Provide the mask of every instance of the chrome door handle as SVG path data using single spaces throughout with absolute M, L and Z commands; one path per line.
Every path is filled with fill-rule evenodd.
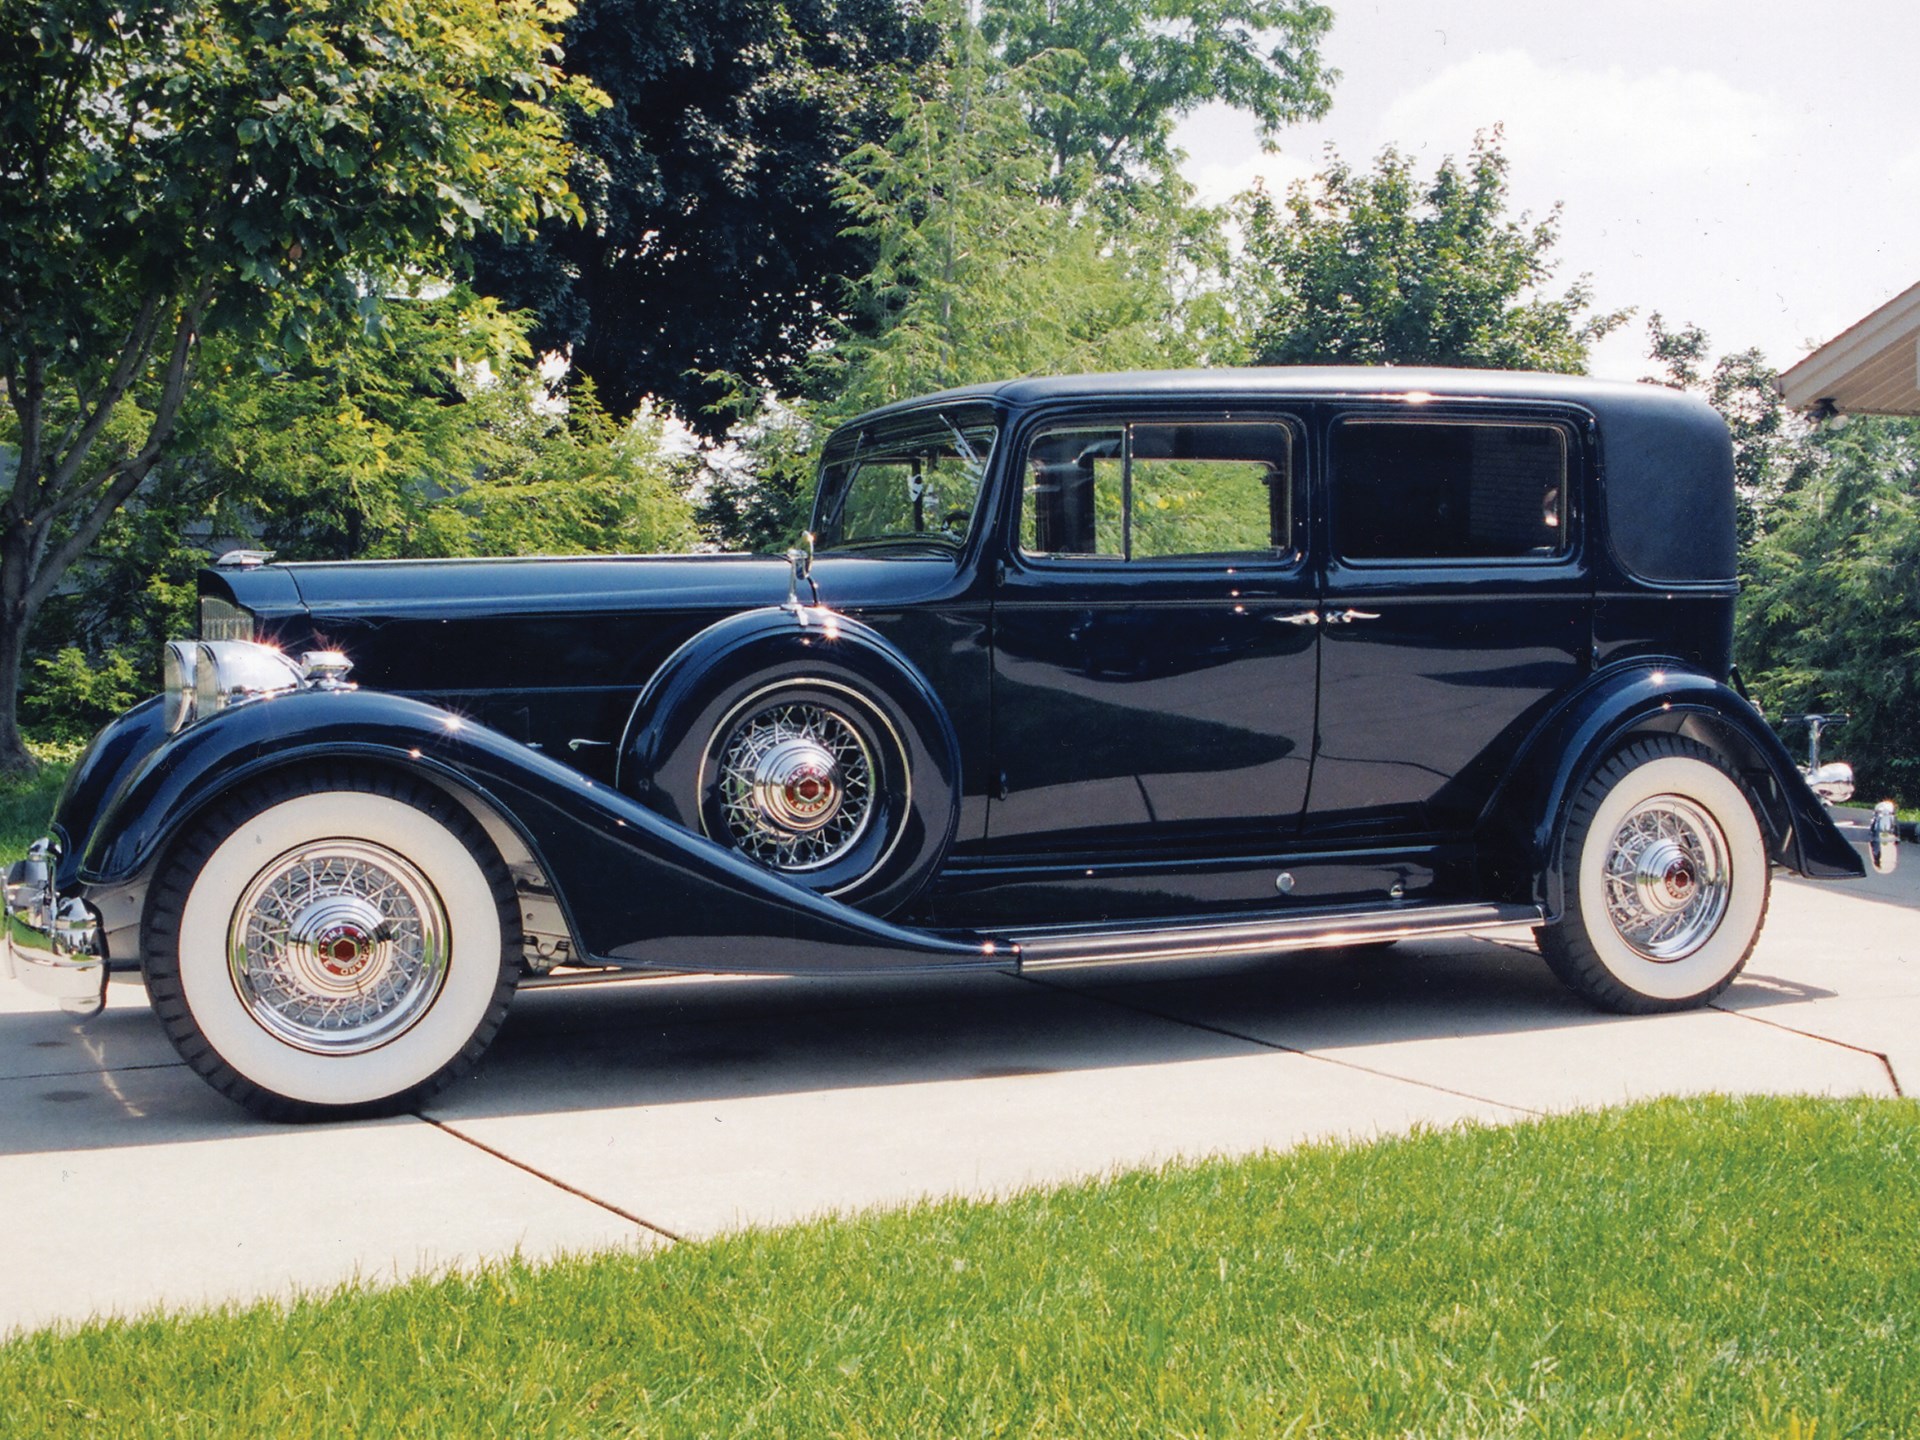
M 1300 626 L 1310 626 L 1317 625 L 1322 621 L 1319 613 L 1313 609 L 1294 614 L 1268 616 L 1269 622 Z
M 1345 624 L 1365 620 L 1376 620 L 1382 617 L 1378 612 L 1371 612 L 1355 609 L 1329 611 L 1325 617 L 1325 623 L 1329 625 Z

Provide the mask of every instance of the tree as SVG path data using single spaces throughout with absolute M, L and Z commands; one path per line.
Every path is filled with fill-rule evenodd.
M 1075 199 L 1097 189 L 1130 192 L 1173 175 L 1176 158 L 1170 141 L 1175 122 L 1206 102 L 1221 102 L 1253 114 L 1265 140 L 1287 123 L 1323 117 L 1330 103 L 1329 88 L 1339 75 L 1322 65 L 1317 48 L 1331 24 L 1332 11 L 1313 0 L 985 0 L 980 30 L 1003 64 L 1024 74 L 1021 105 L 1047 150 L 1050 192 L 1056 199 Z
M 206 337 L 257 333 L 271 319 L 289 339 L 343 310 L 372 314 L 382 294 L 444 270 L 459 243 L 480 230 L 527 231 L 544 218 L 579 212 L 563 181 L 565 152 L 550 96 L 591 97 L 556 70 L 553 26 L 569 12 L 558 0 L 422 0 L 405 8 L 363 0 L 12 0 L 0 21 L 0 361 L 10 408 L 4 435 L 13 470 L 0 503 L 0 767 L 30 766 L 15 719 L 24 637 L 35 615 L 67 571 L 160 461 L 196 381 L 196 361 Z
M 20 709 L 37 739 L 68 739 L 91 732 L 157 683 L 162 642 L 191 630 L 197 599 L 195 574 L 219 549 L 260 542 L 291 559 L 639 552 L 683 549 L 698 537 L 686 489 L 688 460 L 669 451 L 656 421 L 618 422 L 598 405 L 590 381 L 557 398 L 537 372 L 524 338 L 526 319 L 457 289 L 443 296 L 384 304 L 371 331 L 356 318 L 325 322 L 295 354 L 280 354 L 231 336 L 215 336 L 202 348 L 200 384 L 185 405 L 166 463 L 116 516 L 39 616 L 27 652 L 32 683 Z
M 202 476 L 201 490 L 245 517 L 246 528 L 287 558 L 357 558 L 643 551 L 677 548 L 695 537 L 690 510 L 674 466 L 662 453 L 658 424 L 617 422 L 600 406 L 590 380 L 556 398 L 537 375 L 525 336 L 527 317 L 502 312 L 496 303 L 457 289 L 436 299 L 388 303 L 373 335 L 351 322 L 337 321 L 281 366 L 226 351 L 203 408 L 185 425 L 178 468 Z
M 810 369 L 818 390 L 832 397 L 831 413 L 842 415 L 928 390 L 1025 374 L 1198 363 L 1218 336 L 1226 314 L 1205 281 L 1221 274 L 1226 260 L 1213 214 L 1150 204 L 1117 216 L 1077 208 L 1051 196 L 1048 151 L 1026 122 L 1023 77 L 988 54 L 979 32 L 961 16 L 951 31 L 954 59 L 897 96 L 893 134 L 852 154 L 840 198 L 855 230 L 874 244 L 876 263 L 851 287 L 850 319 Z
M 1507 216 L 1507 166 L 1497 130 L 1477 136 L 1466 166 L 1444 158 L 1430 184 L 1417 180 L 1412 159 L 1391 146 L 1382 151 L 1370 173 L 1355 172 L 1331 151 L 1314 182 L 1296 184 L 1281 203 L 1258 186 L 1240 206 L 1251 276 L 1246 302 L 1254 323 L 1253 354 L 1263 364 L 1423 364 L 1577 372 L 1586 369 L 1589 345 L 1625 323 L 1629 311 L 1589 314 L 1591 289 L 1584 276 L 1556 297 L 1542 292 L 1553 275 L 1558 207 L 1539 223 Z
M 1114 213 L 1067 204 L 1053 195 L 1047 148 L 1027 122 L 1022 73 L 999 62 L 959 6 L 945 21 L 946 58 L 897 88 L 892 100 L 893 131 L 850 155 L 838 198 L 847 224 L 873 248 L 873 266 L 848 287 L 845 318 L 803 368 L 804 398 L 769 408 L 752 384 L 731 376 L 729 417 L 748 417 L 736 432 L 742 462 L 721 467 L 705 485 L 701 522 L 723 544 L 765 549 L 786 545 L 804 521 L 815 448 L 831 426 L 859 411 L 931 390 L 1018 375 L 1202 363 L 1233 333 L 1219 289 L 1227 258 L 1215 213 L 1155 202 Z
M 1756 347 L 1724 355 L 1705 369 L 1712 344 L 1703 329 L 1690 323 L 1670 330 L 1659 311 L 1649 316 L 1650 357 L 1661 364 L 1664 373 L 1651 380 L 1702 395 L 1726 420 L 1733 442 L 1736 494 L 1736 522 L 1740 552 L 1743 556 L 1763 529 L 1797 466 L 1805 463 L 1804 427 L 1785 406 L 1778 389 L 1778 373 Z
M 1840 740 L 1869 800 L 1896 794 L 1912 805 L 1920 796 L 1920 575 L 1920 420 L 1851 416 L 1816 428 L 1807 442 L 1807 462 L 1787 482 L 1767 528 L 1749 553 L 1736 633 L 1739 661 L 1760 705 L 1771 715 L 1842 710 L 1852 713 Z
M 570 177 L 588 212 L 584 227 L 549 222 L 529 244 L 482 242 L 473 254 L 478 288 L 539 314 L 538 347 L 569 350 L 575 370 L 594 379 L 607 406 L 624 414 L 643 396 L 656 396 L 698 429 L 725 428 L 709 411 L 726 387 L 705 377 L 722 371 L 758 385 L 790 388 L 796 368 L 824 337 L 839 312 L 841 277 L 863 273 L 873 261 L 868 239 L 845 231 L 833 208 L 840 161 L 850 151 L 885 132 L 892 75 L 925 59 L 936 37 L 900 0 L 719 0 L 696 6 L 644 0 L 585 0 L 566 32 L 570 66 L 611 97 L 605 109 L 572 112 L 568 130 L 577 155 Z

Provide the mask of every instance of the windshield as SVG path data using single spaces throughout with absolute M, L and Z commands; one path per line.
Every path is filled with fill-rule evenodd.
M 969 534 L 998 431 L 993 413 L 976 408 L 917 414 L 886 424 L 846 431 L 832 439 L 823 458 L 814 521 L 816 547 L 823 550 L 888 547 L 957 550 Z

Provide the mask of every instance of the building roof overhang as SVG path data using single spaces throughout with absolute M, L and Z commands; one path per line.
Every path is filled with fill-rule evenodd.
M 1781 374 L 1778 385 L 1787 404 L 1795 409 L 1816 409 L 1824 413 L 1920 415 L 1920 283 L 1903 292 Z

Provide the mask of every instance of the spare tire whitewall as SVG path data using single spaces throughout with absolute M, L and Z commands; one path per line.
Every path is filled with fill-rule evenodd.
M 1716 754 L 1690 741 L 1663 736 L 1634 742 L 1602 766 L 1587 782 L 1570 808 L 1563 852 L 1567 874 L 1565 912 L 1560 922 L 1538 932 L 1542 950 L 1557 975 L 1574 990 L 1605 1009 L 1641 1013 L 1702 1005 L 1733 982 L 1753 949 L 1765 918 L 1770 894 L 1770 858 L 1754 807 L 1742 783 Z
M 403 1108 L 431 1094 L 468 1066 L 496 1031 L 519 974 L 518 937 L 505 874 L 472 820 L 435 791 L 406 783 L 334 778 L 281 786 L 216 815 L 178 850 L 155 893 L 149 920 L 146 965 L 150 992 L 177 1048 L 215 1087 L 262 1114 L 288 1116 Z

